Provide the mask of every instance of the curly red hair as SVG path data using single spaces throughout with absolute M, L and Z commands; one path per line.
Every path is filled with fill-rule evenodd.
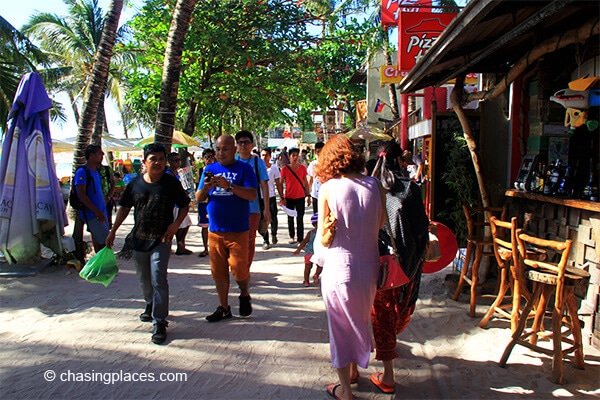
M 344 134 L 338 134 L 330 138 L 326 143 L 319 155 L 319 160 L 314 173 L 321 183 L 324 183 L 330 179 L 339 177 L 343 174 L 356 173 L 363 173 L 365 165 L 365 160 L 362 154 L 356 150 L 352 142 Z

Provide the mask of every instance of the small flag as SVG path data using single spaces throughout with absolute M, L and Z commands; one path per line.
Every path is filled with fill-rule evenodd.
M 375 113 L 379 113 L 383 111 L 383 109 L 386 104 L 380 101 L 380 99 L 377 99 L 377 100 L 374 111 Z

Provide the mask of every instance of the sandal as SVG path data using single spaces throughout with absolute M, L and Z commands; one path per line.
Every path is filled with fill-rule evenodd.
M 357 370 L 355 375 L 350 375 L 350 384 L 354 384 L 358 383 L 359 376 L 360 376 L 358 371 Z
M 382 392 L 386 394 L 393 394 L 395 390 L 394 386 L 389 386 L 383 383 L 380 379 L 383 374 L 384 373 L 378 372 L 374 372 L 376 373 L 371 374 L 370 379 L 371 382 Z
M 341 388 L 341 384 L 332 384 L 334 383 L 327 385 L 327 391 L 328 395 L 337 400 L 342 400 L 342 398 L 336 395 L 336 391 L 340 386 Z
M 205 251 L 200 252 L 198 255 L 198 257 L 206 257 L 208 255 L 208 251 L 205 250 Z

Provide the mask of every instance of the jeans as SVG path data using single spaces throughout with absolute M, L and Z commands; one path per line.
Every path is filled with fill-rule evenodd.
M 305 198 L 301 198 L 295 199 L 286 198 L 286 205 L 289 209 L 296 210 L 298 214 L 296 218 L 297 220 L 297 230 L 296 228 L 297 235 L 295 235 L 294 230 L 294 217 L 288 217 L 288 225 L 289 235 L 292 239 L 296 238 L 298 241 L 302 241 L 304 238 L 304 230 L 303 219 L 305 212 Z
M 269 209 L 271 216 L 270 224 L 271 232 L 271 236 L 276 237 L 277 236 L 278 224 L 277 211 L 278 213 L 277 201 L 276 197 L 270 197 L 269 202 Z M 261 235 L 266 243 L 269 244 L 269 233 L 267 232 Z
M 169 305 L 169 290 L 167 276 L 167 270 L 171 249 L 171 245 L 162 242 L 150 251 L 146 252 L 133 251 L 133 258 L 136 267 L 136 271 L 146 304 L 153 303 L 152 316 L 155 324 L 167 324 L 166 319 L 168 315 Z

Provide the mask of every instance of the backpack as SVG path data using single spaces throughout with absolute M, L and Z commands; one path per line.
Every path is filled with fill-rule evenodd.
M 73 176 L 69 197 L 69 205 L 76 210 L 83 210 L 86 206 L 82 203 L 77 194 L 76 185 L 73 184 L 75 180 Z M 82 166 L 86 173 L 86 195 L 90 184 L 93 180 L 92 176 L 88 168 Z M 95 193 L 95 186 L 93 186 L 94 191 Z

